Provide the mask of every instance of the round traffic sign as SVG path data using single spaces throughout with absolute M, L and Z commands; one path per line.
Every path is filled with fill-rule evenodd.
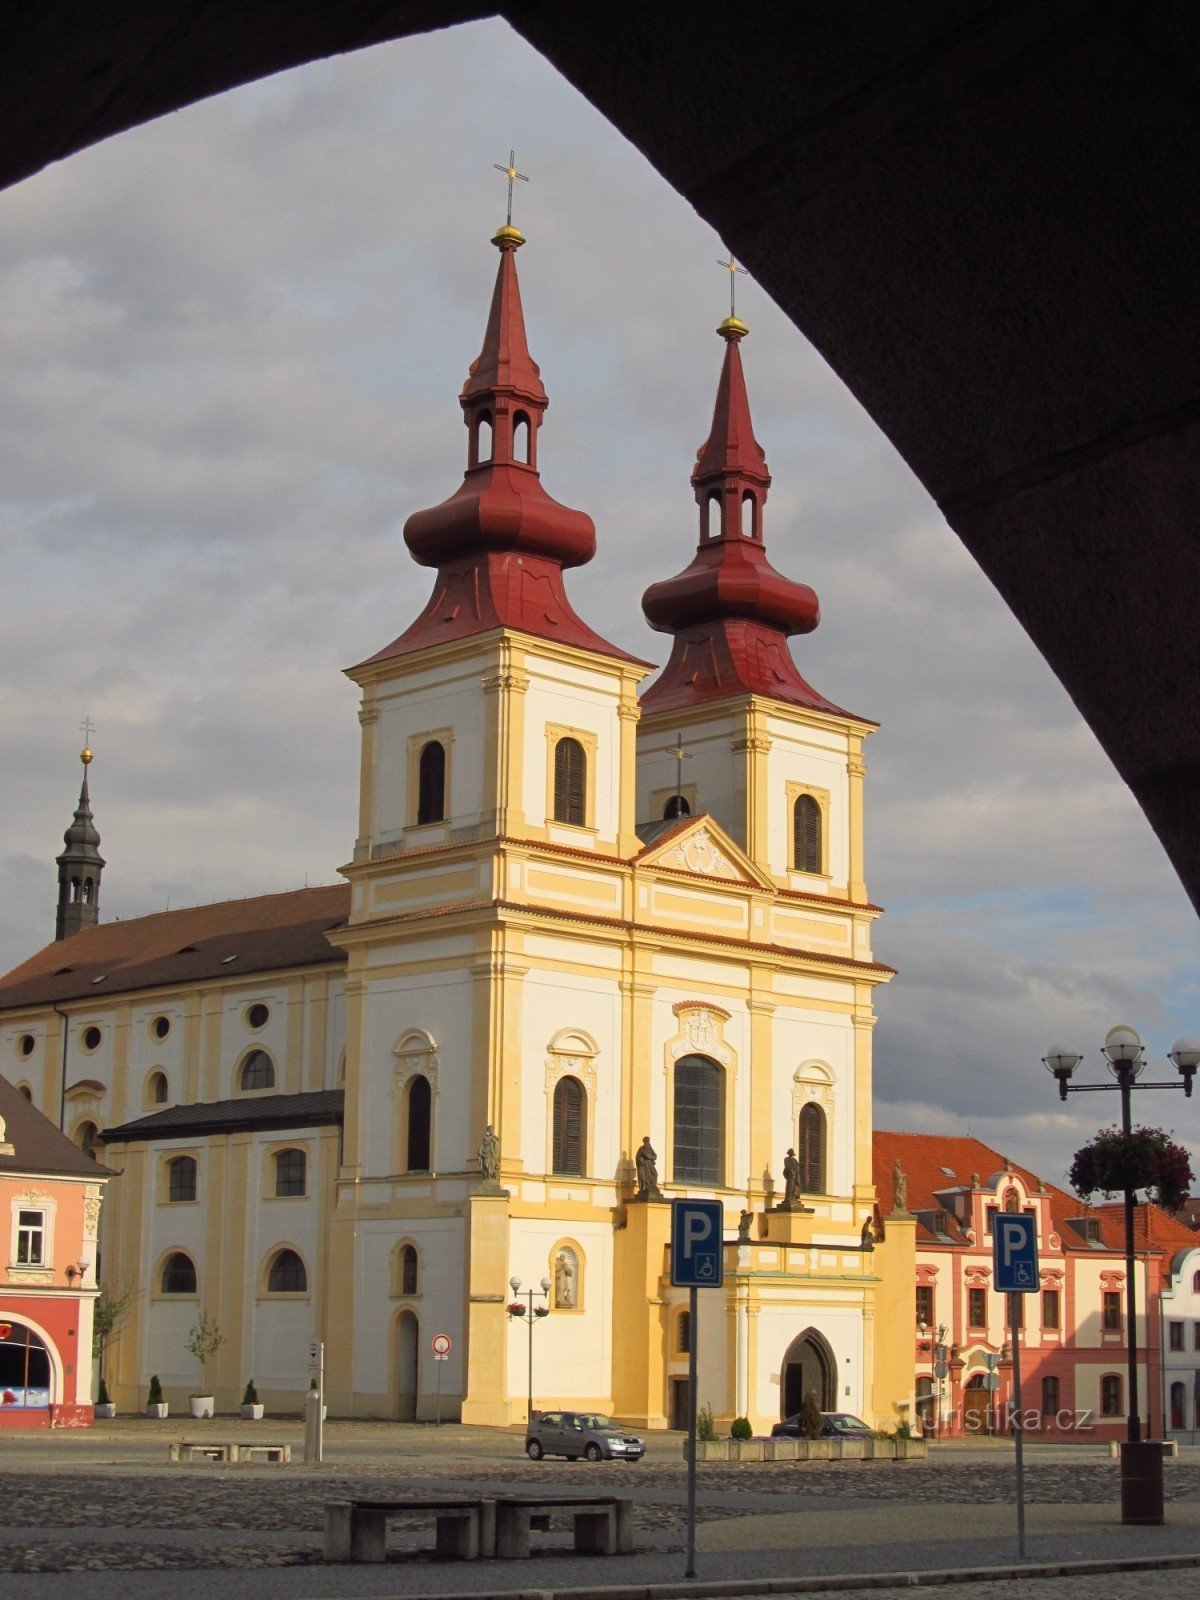
M 939 1360 L 935 1362 L 933 1370 L 937 1379 L 944 1379 L 947 1375 L 949 1368 L 945 1360 Z
M 983 1386 L 990 1391 L 999 1390 L 1001 1382 L 1000 1376 L 997 1372 L 992 1371 L 983 1379 Z
M 432 1341 L 432 1348 L 435 1354 L 441 1356 L 448 1355 L 452 1347 L 452 1343 L 450 1337 L 444 1334 L 437 1334 Z

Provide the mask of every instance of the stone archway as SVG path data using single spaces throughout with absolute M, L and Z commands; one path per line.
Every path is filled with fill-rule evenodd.
M 394 1326 L 394 1378 L 395 1414 L 401 1421 L 414 1421 L 417 1415 L 419 1368 L 419 1324 L 416 1315 L 411 1310 L 403 1310 L 397 1317 Z
M 829 1411 L 835 1409 L 837 1365 L 836 1359 L 828 1342 L 816 1329 L 809 1328 L 793 1340 L 784 1357 L 780 1380 L 781 1417 L 792 1416 L 800 1410 L 807 1392 L 815 1395 L 820 1411 Z

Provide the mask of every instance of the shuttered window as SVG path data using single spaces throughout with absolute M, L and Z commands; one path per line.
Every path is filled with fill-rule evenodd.
M 821 1107 L 812 1102 L 802 1108 L 798 1122 L 798 1140 L 797 1149 L 801 1190 L 806 1193 L 815 1194 L 825 1193 L 825 1117 Z
M 445 749 L 439 741 L 431 741 L 422 748 L 419 759 L 418 809 L 417 818 L 418 825 L 440 822 L 445 818 Z
M 431 1092 L 428 1079 L 419 1075 L 412 1079 L 408 1092 L 407 1158 L 406 1169 L 411 1172 L 425 1172 L 430 1170 L 431 1126 Z
M 721 1155 L 723 1116 L 723 1074 L 717 1064 L 697 1056 L 683 1057 L 676 1065 L 674 1079 L 674 1124 L 672 1174 L 675 1182 L 720 1185 L 724 1182 Z
M 555 1087 L 553 1101 L 553 1134 L 552 1171 L 557 1174 L 583 1175 L 584 1167 L 584 1156 L 586 1145 L 586 1096 L 582 1085 L 576 1078 L 568 1076 L 560 1079 Z
M 554 795 L 553 820 L 580 826 L 585 824 L 586 757 L 582 745 L 574 738 L 564 737 L 556 743 L 554 753 Z
M 818 801 L 811 795 L 801 794 L 795 802 L 793 812 L 793 870 L 818 874 L 822 869 L 822 814 Z

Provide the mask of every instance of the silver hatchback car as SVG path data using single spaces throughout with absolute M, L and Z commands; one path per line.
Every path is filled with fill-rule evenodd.
M 618 1423 L 606 1415 L 592 1412 L 548 1411 L 534 1419 L 527 1431 L 525 1445 L 527 1456 L 536 1461 L 547 1455 L 561 1455 L 573 1460 L 582 1456 L 591 1461 L 606 1459 L 638 1460 L 646 1453 L 642 1439 L 625 1432 Z

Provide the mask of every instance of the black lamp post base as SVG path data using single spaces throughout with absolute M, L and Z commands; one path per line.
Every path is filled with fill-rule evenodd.
M 1125 1441 L 1120 1444 L 1121 1520 L 1126 1525 L 1162 1525 L 1164 1521 L 1163 1453 L 1161 1441 L 1142 1441 L 1135 1442 Z

